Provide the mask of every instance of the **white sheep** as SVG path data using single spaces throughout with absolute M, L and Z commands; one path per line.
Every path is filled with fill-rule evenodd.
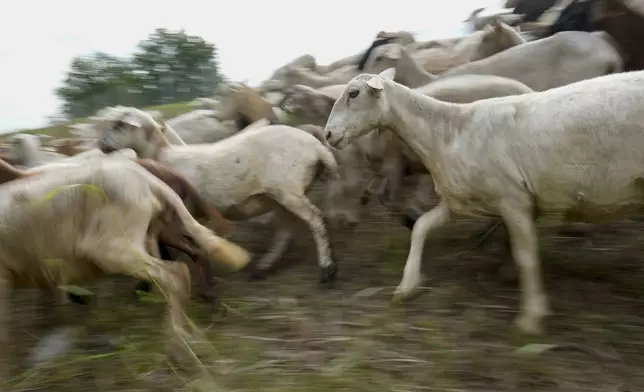
M 261 258 L 251 276 L 260 278 L 283 253 L 292 235 L 291 215 L 293 215 L 308 224 L 317 247 L 318 259 L 322 274 L 321 282 L 333 281 L 338 268 L 332 257 L 327 232 L 320 212 L 305 195 L 321 166 L 336 174 L 337 164 L 331 152 L 316 138 L 299 129 L 281 125 L 266 126 L 249 129 L 215 143 L 194 145 L 174 146 L 169 145 L 163 134 L 164 127 L 146 113 L 135 108 L 131 108 L 119 118 L 110 118 L 98 124 L 100 131 L 99 148 L 106 152 L 124 148 L 133 148 L 139 157 L 155 159 L 183 175 L 195 188 L 227 218 L 233 220 L 245 220 L 274 210 L 279 226 L 271 250 Z
M 353 79 L 335 105 L 324 130 L 331 145 L 341 149 L 374 128 L 387 129 L 399 136 L 419 157 L 432 175 L 441 203 L 417 219 L 412 232 L 411 246 L 402 281 L 396 290 L 395 298 L 406 298 L 420 285 L 422 249 L 427 234 L 460 216 L 501 217 L 509 233 L 513 256 L 519 270 L 521 286 L 521 311 L 515 323 L 526 333 L 542 332 L 544 318 L 549 312 L 548 300 L 542 285 L 535 221 L 536 216 L 556 215 L 563 219 L 593 222 L 620 219 L 638 213 L 644 206 L 644 120 L 640 104 L 644 96 L 644 71 L 603 76 L 542 92 L 483 100 L 468 104 L 447 103 L 426 96 L 378 75 L 362 74 Z
M 178 195 L 162 181 L 134 162 L 120 159 L 104 159 L 56 172 L 34 175 L 8 182 L 0 186 L 0 322 L 0 379 L 6 380 L 16 356 L 12 355 L 8 324 L 10 318 L 9 295 L 13 288 L 34 286 L 53 291 L 59 286 L 83 283 L 111 274 L 120 274 L 155 283 L 164 293 L 168 301 L 167 325 L 166 330 L 173 343 L 182 337 L 185 325 L 184 306 L 190 295 L 190 280 L 188 268 L 182 263 L 168 263 L 156 257 L 156 235 L 169 223 L 171 216 L 177 216 L 186 233 L 214 259 L 226 259 L 229 266 L 244 267 L 250 260 L 249 254 L 237 246 L 215 235 L 191 216 Z
M 107 119 L 112 119 L 119 118 L 124 115 L 127 116 L 128 111 L 128 107 L 120 105 L 115 106 L 108 106 L 101 109 L 93 116 L 90 117 L 94 127 L 96 122 L 100 122 Z M 165 135 L 169 142 L 174 145 L 184 145 L 186 144 L 173 128 L 166 124 L 166 133 Z M 163 113 L 157 110 L 153 110 L 151 111 L 146 111 L 146 113 L 158 122 L 163 120 Z
M 543 39 L 534 41 L 508 49 L 489 57 L 455 67 L 439 75 L 438 78 L 457 75 L 471 74 L 488 75 L 498 75 L 519 81 L 536 91 L 543 91 L 578 81 L 592 78 L 613 73 L 620 73 L 623 69 L 623 61 L 615 46 L 614 41 L 605 32 L 595 32 L 591 33 L 576 31 L 564 31 Z
M 186 144 L 211 143 L 222 139 L 232 135 L 239 130 L 234 127 L 230 127 L 225 125 L 216 118 L 216 112 L 212 110 L 199 109 L 201 110 L 194 110 L 176 117 L 167 120 L 166 124 L 172 128 Z
M 367 205 L 371 194 L 377 194 L 382 205 L 398 216 L 402 213 L 401 224 L 411 230 L 416 218 L 421 215 L 419 208 L 435 200 L 419 199 L 420 195 L 433 195 L 431 177 L 420 159 L 410 148 L 391 133 L 387 132 L 371 132 L 355 141 L 345 153 L 346 148 L 334 154 L 341 163 L 340 177 L 329 181 L 325 212 L 329 218 L 342 223 L 349 220 L 351 227 L 359 222 L 361 206 Z M 469 103 L 482 99 L 534 92 L 522 83 L 505 78 L 488 75 L 462 75 L 443 79 L 413 90 L 442 101 L 457 103 Z M 404 178 L 409 175 L 413 175 L 415 186 L 410 194 L 400 194 Z M 364 182 L 364 172 L 358 169 L 366 162 L 375 176 Z M 325 123 L 336 100 L 326 101 L 328 111 L 324 117 Z M 491 222 L 485 231 L 489 231 L 491 226 L 497 227 L 497 222 Z M 363 185 L 362 189 L 356 185 L 361 179 Z M 355 148 L 363 155 L 356 155 Z M 403 203 L 396 203 L 402 197 Z
M 403 46 L 424 71 L 434 73 L 441 73 L 456 66 L 488 57 L 513 47 L 522 45 L 527 42 L 513 28 L 501 22 L 496 22 L 486 26 L 484 30 L 475 32 L 458 40 L 453 46 L 445 47 L 435 47 L 427 49 L 416 50 L 411 46 Z M 363 72 L 376 73 L 393 66 L 385 54 L 389 45 L 399 45 L 399 43 L 389 43 L 375 48 L 365 64 Z
M 339 178 L 329 182 L 325 212 L 330 219 L 352 226 L 359 221 L 359 200 L 363 205 L 369 200 L 363 186 L 368 185 L 367 193 L 376 192 L 381 195 L 380 200 L 387 208 L 396 199 L 406 171 L 428 173 L 420 160 L 409 148 L 390 133 L 378 133 L 374 132 L 361 137 L 349 148 L 334 153 L 341 166 Z M 460 75 L 439 80 L 414 90 L 445 102 L 467 103 L 482 99 L 511 95 L 526 94 L 534 91 L 518 81 L 491 75 Z M 336 100 L 347 85 L 330 86 L 316 90 L 306 86 L 294 86 L 283 107 L 298 118 L 316 125 L 325 125 Z M 358 168 L 366 164 L 383 182 L 364 178 L 364 172 Z M 410 219 L 404 219 L 407 226 Z M 408 210 L 415 210 L 412 205 Z M 392 70 L 387 72 L 392 75 Z
M 13 135 L 10 139 L 11 147 L 14 162 L 18 165 L 24 167 L 33 167 L 43 163 L 67 158 L 67 156 L 65 155 L 43 150 L 41 147 L 40 135 L 35 135 L 23 133 Z

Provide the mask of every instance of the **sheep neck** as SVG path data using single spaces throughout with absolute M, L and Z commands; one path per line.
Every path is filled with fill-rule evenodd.
M 148 146 L 150 146 L 145 154 L 141 154 L 137 153 L 141 158 L 145 158 L 155 160 L 159 160 L 160 155 L 167 150 L 172 149 L 172 145 L 169 142 L 167 138 L 163 134 L 159 134 L 157 139 Z
M 330 85 L 337 84 L 334 79 L 328 76 L 315 74 L 314 72 L 304 69 L 299 70 L 295 70 L 296 74 L 297 84 L 301 84 L 315 88 L 318 88 Z
M 454 138 L 458 136 L 461 125 L 466 120 L 462 114 L 462 105 L 444 102 L 418 93 L 402 85 L 389 81 L 384 81 L 384 89 L 383 94 L 386 98 L 388 107 L 383 116 L 383 127 L 391 131 L 401 139 L 417 154 L 438 184 L 447 184 L 444 175 L 449 164 L 448 159 L 447 149 Z
M 402 84 L 411 87 L 418 87 L 429 83 L 438 78 L 436 76 L 428 72 L 416 61 L 412 57 L 407 50 L 401 47 L 401 57 L 397 63 L 396 74 L 401 76 L 398 81 Z
M 176 145 L 184 145 L 186 144 L 172 127 L 166 123 L 165 126 L 166 131 L 165 134 L 166 143 L 170 141 L 170 140 Z

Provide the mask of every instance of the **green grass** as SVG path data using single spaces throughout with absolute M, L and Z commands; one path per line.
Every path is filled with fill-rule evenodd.
M 1 135 L 0 140 L 4 140 L 14 134 L 18 133 L 37 134 L 48 135 L 57 138 L 62 138 L 73 137 L 69 132 L 68 126 L 74 124 L 90 121 L 86 117 L 84 118 L 78 118 L 66 123 L 41 128 L 22 130 Z M 157 110 L 163 113 L 164 118 L 170 118 L 189 112 L 191 109 L 188 102 L 181 102 L 175 103 L 144 108 L 144 110 Z

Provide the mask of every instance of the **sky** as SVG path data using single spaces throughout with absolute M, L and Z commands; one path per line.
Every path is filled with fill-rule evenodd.
M 11 9 L 6 11 L 0 27 L 0 112 L 0 133 L 47 126 L 47 117 L 57 114 L 60 104 L 53 91 L 62 81 L 73 57 L 100 51 L 119 56 L 127 56 L 134 52 L 139 41 L 144 39 L 156 28 L 185 29 L 186 33 L 201 36 L 218 47 L 221 70 L 231 80 L 245 80 L 252 85 L 267 79 L 276 68 L 303 54 L 312 54 L 319 64 L 325 64 L 365 49 L 379 30 L 391 31 L 406 30 L 416 33 L 417 40 L 456 36 L 464 34 L 462 21 L 476 8 L 490 6 L 498 8 L 499 0 L 397 0 L 393 1 L 337 0 L 313 1 L 279 0 L 227 0 L 224 7 L 216 4 L 225 2 L 198 0 L 171 0 L 167 3 L 147 0 L 118 0 L 102 1 L 58 0 L 54 1 L 22 0 L 12 3 Z

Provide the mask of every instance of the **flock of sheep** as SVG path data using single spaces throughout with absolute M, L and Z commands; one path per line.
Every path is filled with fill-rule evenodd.
M 107 274 L 123 274 L 156 284 L 168 299 L 167 339 L 173 349 L 182 344 L 186 321 L 182 310 L 190 295 L 190 277 L 186 264 L 169 262 L 169 247 L 187 253 L 201 266 L 206 284 L 212 285 L 210 261 L 233 270 L 244 268 L 252 258 L 243 248 L 219 236 L 225 234 L 227 220 L 239 221 L 257 218 L 272 221 L 276 228 L 271 248 L 255 262 L 250 276 L 260 279 L 283 254 L 294 235 L 295 217 L 307 224 L 315 242 L 321 283 L 333 281 L 338 271 L 329 240 L 327 221 L 352 226 L 359 222 L 360 207 L 375 193 L 386 207 L 406 196 L 403 223 L 411 229 L 411 244 L 402 279 L 394 294 L 396 298 L 408 298 L 420 286 L 423 245 L 428 234 L 462 215 L 502 221 L 507 231 L 520 278 L 521 300 L 517 326 L 526 333 L 541 333 L 550 306 L 542 284 L 535 223 L 537 216 L 552 215 L 567 221 L 599 222 L 637 215 L 644 204 L 644 72 L 622 72 L 622 58 L 607 33 L 565 32 L 533 41 L 496 18 L 468 36 L 417 43 L 409 32 L 380 32 L 368 50 L 323 67 L 307 54 L 278 69 L 271 78 L 256 88 L 233 82 L 219 90 L 218 97 L 197 99 L 201 108 L 166 121 L 159 114 L 121 105 L 100 110 L 90 123 L 76 126 L 79 139 L 57 141 L 56 152 L 44 150 L 37 135 L 17 135 L 2 167 L 0 222 L 0 345 L 8 346 L 8 296 L 12 287 L 35 286 L 47 291 Z M 324 178 L 327 191 L 323 213 L 306 195 L 317 178 Z M 413 195 L 402 195 L 402 180 L 414 175 L 418 185 Z M 12 357 L 9 350 L 0 350 L 0 372 L 6 373 Z M 374 175 L 367 182 L 358 168 L 366 164 Z M 194 219 L 212 222 L 215 233 Z

